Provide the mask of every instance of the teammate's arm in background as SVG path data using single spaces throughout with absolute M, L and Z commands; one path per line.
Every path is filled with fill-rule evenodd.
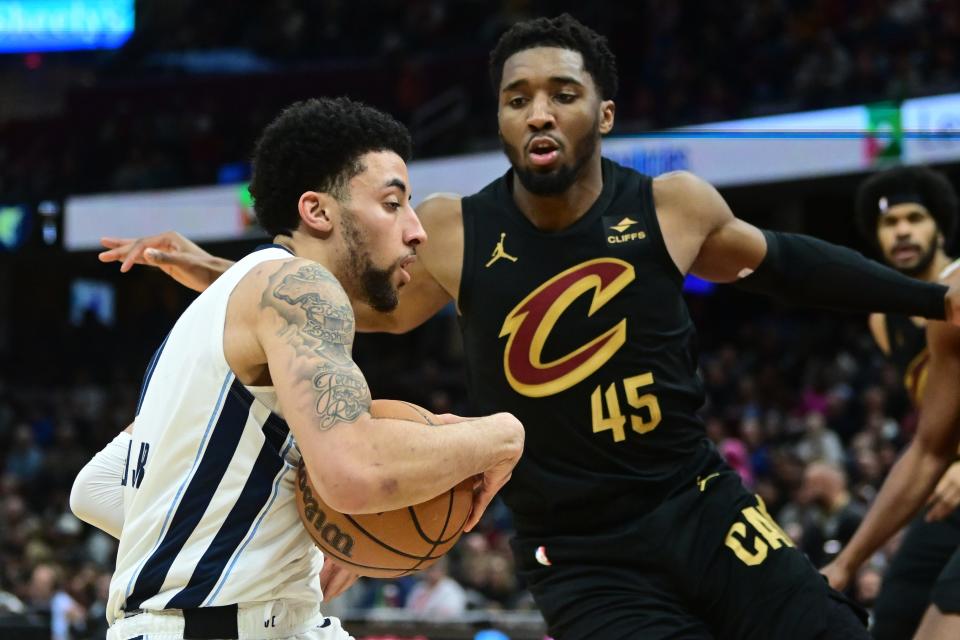
M 459 195 L 437 194 L 425 199 L 417 208 L 417 214 L 431 241 L 418 247 L 418 260 L 409 267 L 411 281 L 401 290 L 399 306 L 391 313 L 380 313 L 361 303 L 354 304 L 357 329 L 362 332 L 405 333 L 422 324 L 447 304 L 456 300 L 459 287 L 463 253 L 463 228 Z M 203 291 L 234 263 L 228 260 L 214 256 L 174 230 L 152 236 L 134 239 L 103 237 L 100 242 L 107 249 L 98 255 L 100 262 L 121 262 L 121 272 L 127 272 L 136 264 L 158 267 L 179 283 L 198 292 Z
M 941 322 L 931 322 L 926 330 L 930 356 L 926 388 L 921 403 L 920 421 L 916 435 L 904 453 L 892 468 L 870 509 L 854 536 L 833 562 L 822 570 L 835 588 L 841 589 L 845 587 L 860 565 L 880 547 L 920 509 L 946 468 L 955 457 L 960 437 L 960 395 L 957 391 L 957 384 L 960 379 L 960 329 Z
M 354 338 L 354 320 L 348 297 L 331 273 L 318 264 L 300 259 L 266 265 L 273 273 L 258 270 L 243 279 L 234 292 L 229 306 L 256 306 L 255 338 L 266 362 L 285 418 L 294 434 L 310 476 L 320 496 L 333 508 L 346 513 L 374 513 L 412 505 L 439 495 L 466 479 L 483 473 L 483 481 L 476 494 L 468 527 L 473 527 L 495 493 L 508 479 L 522 451 L 523 428 L 511 414 L 501 414 L 436 426 L 395 419 L 377 419 L 369 416 L 370 395 L 365 379 L 350 355 Z
M 947 287 L 910 278 L 864 257 L 857 252 L 804 235 L 763 231 L 735 217 L 719 193 L 708 183 L 686 172 L 677 172 L 655 179 L 654 194 L 658 215 L 668 250 L 680 270 L 714 282 L 736 282 L 743 289 L 768 295 L 789 303 L 851 312 L 890 312 L 936 319 L 946 319 L 960 325 L 960 282 Z
M 121 432 L 86 464 L 77 475 L 72 486 L 69 502 L 71 510 L 77 518 L 119 539 L 124 519 L 122 478 L 125 469 L 133 424 Z

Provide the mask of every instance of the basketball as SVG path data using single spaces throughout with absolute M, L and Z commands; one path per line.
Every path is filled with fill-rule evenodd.
M 474 479 L 469 478 L 447 492 L 420 504 L 382 513 L 354 515 L 341 514 L 325 504 L 314 489 L 302 461 L 298 470 L 296 492 L 298 512 L 307 531 L 324 554 L 351 568 L 362 576 L 385 578 L 399 577 L 427 568 L 450 550 L 459 538 L 471 510 Z M 372 417 L 402 419 L 436 425 L 435 416 L 426 409 L 410 403 L 394 400 L 373 400 L 370 411 Z

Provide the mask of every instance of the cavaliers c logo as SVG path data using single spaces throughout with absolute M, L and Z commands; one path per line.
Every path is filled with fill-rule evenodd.
M 624 261 L 612 258 L 600 258 L 581 263 L 562 272 L 541 285 L 520 302 L 506 317 L 498 337 L 509 336 L 504 353 L 504 371 L 512 388 L 523 395 L 531 397 L 544 397 L 564 391 L 581 381 L 601 367 L 625 342 L 627 322 L 625 318 L 605 332 L 567 355 L 550 362 L 542 362 L 542 352 L 547 339 L 559 318 L 576 299 L 588 291 L 593 291 L 588 317 L 592 315 L 625 288 L 635 277 L 634 266 Z

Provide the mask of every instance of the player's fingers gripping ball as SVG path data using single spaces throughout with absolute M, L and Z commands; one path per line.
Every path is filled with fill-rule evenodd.
M 450 550 L 459 538 L 471 510 L 475 480 L 468 478 L 446 493 L 414 506 L 376 514 L 347 515 L 337 512 L 324 503 L 310 482 L 302 461 L 298 470 L 296 493 L 298 510 L 301 520 L 318 547 L 327 555 L 364 576 L 385 578 L 402 576 L 428 567 Z M 397 418 L 429 424 L 438 424 L 432 413 L 414 404 L 393 400 L 374 400 L 369 411 L 374 418 Z

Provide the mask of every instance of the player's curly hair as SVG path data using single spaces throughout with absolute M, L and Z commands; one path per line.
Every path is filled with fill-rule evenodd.
M 856 221 L 860 232 L 872 245 L 877 246 L 877 219 L 880 214 L 880 198 L 895 196 L 914 195 L 927 208 L 944 237 L 946 245 L 949 249 L 957 225 L 958 209 L 958 196 L 950 181 L 941 173 L 924 166 L 902 166 L 875 174 L 861 184 L 856 195 Z
M 406 128 L 389 115 L 362 103 L 341 97 L 312 99 L 293 103 L 267 126 L 256 145 L 253 160 L 253 175 L 249 186 L 258 223 L 271 235 L 290 234 L 299 224 L 298 201 L 303 193 L 310 190 L 329 193 L 341 201 L 348 198 L 347 185 L 350 179 L 365 170 L 359 160 L 363 154 L 374 151 L 393 151 L 407 162 L 411 155 L 411 138 Z
M 618 84 L 616 60 L 605 37 L 592 30 L 565 12 L 556 18 L 539 18 L 516 23 L 503 34 L 490 54 L 489 69 L 494 92 L 499 93 L 504 63 L 511 56 L 519 51 L 542 46 L 563 48 L 581 53 L 586 71 L 591 75 L 602 99 L 611 99 L 617 94 Z

